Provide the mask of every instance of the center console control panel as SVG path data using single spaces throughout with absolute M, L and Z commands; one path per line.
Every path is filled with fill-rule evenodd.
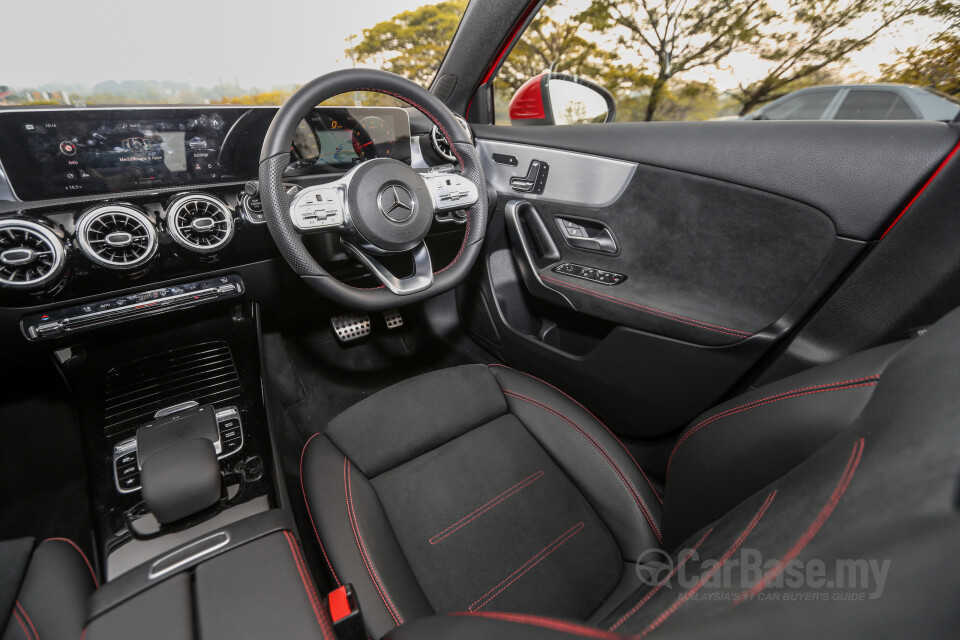
M 210 279 L 180 284 L 114 298 L 104 299 L 42 313 L 27 315 L 21 321 L 21 330 L 28 340 L 35 341 L 57 337 L 70 332 L 89 329 L 150 316 L 165 312 L 193 307 L 204 303 L 241 296 L 245 289 L 241 276 L 231 274 Z
M 114 445 L 113 458 L 113 469 L 116 488 L 121 493 L 132 493 L 141 490 L 140 475 L 140 460 L 138 454 L 137 438 L 133 436 Z M 225 458 L 241 450 L 244 442 L 243 429 L 238 409 L 234 406 L 222 407 L 215 412 L 219 438 L 214 444 L 214 449 L 219 460 Z

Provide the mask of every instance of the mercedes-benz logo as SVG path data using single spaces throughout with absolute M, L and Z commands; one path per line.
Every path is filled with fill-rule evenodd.
M 399 223 L 405 221 L 411 217 L 413 213 L 414 205 L 413 196 L 409 190 L 404 186 L 395 184 L 387 187 L 381 190 L 378 196 L 378 206 L 381 212 L 385 216 L 392 221 Z

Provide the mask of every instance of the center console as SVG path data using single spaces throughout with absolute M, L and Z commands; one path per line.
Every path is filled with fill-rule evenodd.
M 106 580 L 111 581 L 181 545 L 255 515 L 283 509 L 282 477 L 277 473 L 260 372 L 258 308 L 233 296 L 245 286 L 240 278 L 226 276 L 207 287 L 203 283 L 194 290 L 197 306 L 184 310 L 178 302 L 166 307 L 162 303 L 184 293 L 169 291 L 140 303 L 118 307 L 138 314 L 138 322 L 118 322 L 109 334 L 77 332 L 73 343 L 54 352 L 61 369 L 74 391 L 84 432 L 95 523 Z M 230 286 L 233 290 L 209 304 L 200 304 L 202 289 Z M 75 317 L 65 308 L 59 323 Z M 175 317 L 162 313 L 165 308 L 179 308 Z
M 63 323 L 54 356 L 75 397 L 83 432 L 98 558 L 105 582 L 90 600 L 86 638 L 156 638 L 323 637 L 320 625 L 329 624 L 295 535 L 296 529 L 274 449 L 260 365 L 261 358 L 258 307 L 243 300 L 243 278 L 227 277 L 225 282 L 200 282 L 192 292 L 167 290 L 119 306 L 117 314 L 104 319 L 137 317 L 137 322 L 116 322 L 109 332 L 85 332 L 74 318 L 113 309 L 66 309 L 55 318 L 24 320 L 24 334 L 47 321 Z M 197 297 L 194 304 L 180 305 L 184 293 Z M 220 290 L 216 296 L 201 297 L 204 289 Z M 43 342 L 43 332 L 33 331 L 35 341 Z M 175 316 L 163 311 L 177 308 Z

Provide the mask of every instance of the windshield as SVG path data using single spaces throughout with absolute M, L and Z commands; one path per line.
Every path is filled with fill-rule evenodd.
M 430 0 L 358 0 L 334 3 L 323 0 L 166 0 L 160 3 L 107 0 L 85 3 L 74 0 L 47 0 L 42 3 L 20 0 L 5 1 L 0 41 L 0 105 L 232 104 L 279 105 L 301 84 L 335 69 L 354 67 L 384 68 L 427 86 L 437 71 L 462 16 L 467 0 L 421 6 Z M 417 54 L 398 57 L 399 47 L 418 42 Z M 385 104 L 382 98 L 371 102 Z

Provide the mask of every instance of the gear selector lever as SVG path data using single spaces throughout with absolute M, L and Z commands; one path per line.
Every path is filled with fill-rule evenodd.
M 144 502 L 160 523 L 168 524 L 218 503 L 221 493 L 221 474 L 214 444 L 220 437 L 215 410 L 212 405 L 202 405 L 165 416 L 137 430 L 137 449 L 141 471 L 140 477 Z

